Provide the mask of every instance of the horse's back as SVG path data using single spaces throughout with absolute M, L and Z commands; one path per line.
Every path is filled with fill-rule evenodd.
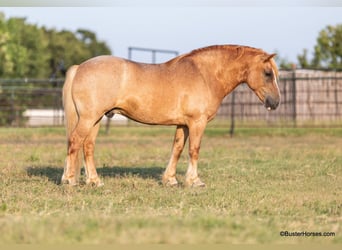
M 184 123 L 185 117 L 189 114 L 193 115 L 198 112 L 203 112 L 206 108 L 208 89 L 203 83 L 202 78 L 193 62 L 180 58 L 161 64 L 151 64 L 139 63 L 112 56 L 98 56 L 82 63 L 78 68 L 74 81 L 73 91 L 76 98 L 88 101 L 84 104 L 81 100 L 79 104 L 85 106 L 84 110 L 89 109 L 95 109 L 98 116 L 111 110 L 115 110 L 133 119 L 143 123 L 158 124 L 177 124 Z

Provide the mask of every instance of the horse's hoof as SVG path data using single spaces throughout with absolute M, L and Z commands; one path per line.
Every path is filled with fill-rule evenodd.
M 171 177 L 169 178 L 163 178 L 163 182 L 164 186 L 169 187 L 174 187 L 178 186 L 178 182 L 175 177 Z
M 194 181 L 188 181 L 186 182 L 188 187 L 196 188 L 199 187 L 201 188 L 206 187 L 206 184 L 203 182 L 198 178 Z
M 76 180 L 74 179 L 76 178 L 62 178 L 61 183 L 62 185 L 77 186 L 78 184 Z
M 178 184 L 177 180 L 172 180 L 168 181 L 165 185 L 165 186 L 170 187 L 177 187 L 178 185 Z
M 192 185 L 192 187 L 196 187 L 194 188 L 198 187 L 202 188 L 206 187 L 206 184 L 200 180 L 198 178 L 198 181 L 195 181 Z
M 86 182 L 86 184 L 92 187 L 100 187 L 104 186 L 104 183 L 99 179 L 92 179 L 94 180 L 90 179 L 87 179 Z

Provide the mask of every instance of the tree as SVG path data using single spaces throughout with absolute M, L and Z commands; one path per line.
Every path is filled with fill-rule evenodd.
M 74 64 L 78 64 L 92 57 L 102 54 L 111 54 L 109 47 L 103 42 L 98 40 L 94 32 L 86 30 L 79 30 L 75 33 L 67 30 L 58 31 L 27 23 L 25 18 L 11 18 L 6 20 L 4 14 L 0 12 L 0 78 L 55 78 L 64 77 L 67 68 Z M 0 125 L 5 125 L 18 124 L 23 121 L 22 115 L 28 105 L 33 102 L 37 105 L 44 107 L 50 107 L 52 100 L 50 96 L 34 91 L 32 87 L 33 83 L 27 82 L 22 85 L 31 94 L 23 95 L 11 86 L 11 83 L 5 83 L 5 81 L 0 81 Z M 55 87 L 54 83 L 49 87 Z
M 65 69 L 74 64 L 78 64 L 83 61 L 90 57 L 90 53 L 86 50 L 85 46 L 71 31 L 63 30 L 59 32 L 55 30 L 46 30 L 46 36 L 48 37 L 49 43 L 48 48 L 50 56 L 50 60 L 49 65 L 50 65 L 49 76 L 58 77 L 64 77 Z
M 47 77 L 46 73 L 49 69 L 48 62 L 49 58 L 49 54 L 47 50 L 48 40 L 44 37 L 44 33 L 40 27 L 26 23 L 26 18 L 10 18 L 7 23 L 8 29 L 12 35 L 12 42 L 17 45 L 23 48 L 23 54 L 18 54 L 14 56 L 19 58 L 16 63 L 17 69 L 13 77 L 19 78 L 24 77 L 29 77 L 42 78 Z
M 11 22 L 11 26 L 3 17 L 0 20 L 0 75 L 11 77 L 17 76 L 22 78 L 26 73 L 28 71 L 27 67 L 24 62 L 28 60 L 28 53 L 27 48 L 24 47 L 18 40 L 17 34 L 16 30 L 12 30 L 11 27 L 16 25 Z M 21 19 L 17 19 L 16 22 L 20 27 Z
M 80 40 L 84 43 L 86 47 L 91 54 L 91 58 L 92 57 L 100 55 L 109 54 L 112 52 L 110 50 L 104 42 L 99 42 L 96 37 L 95 33 L 92 32 L 87 30 L 82 29 L 78 29 L 76 33 L 76 34 L 80 36 Z
M 297 57 L 299 64 L 301 67 L 302 68 L 310 68 L 310 64 L 309 64 L 307 56 L 307 52 L 308 52 L 306 48 L 305 50 L 304 48 L 303 53 L 302 55 L 298 55 Z
M 57 31 L 54 29 L 50 29 L 27 23 L 25 18 L 11 18 L 6 20 L 4 14 L 0 12 L 0 78 L 37 78 L 64 77 L 65 72 L 68 67 L 74 64 L 78 64 L 92 57 L 103 54 L 112 54 L 106 43 L 98 40 L 95 33 L 91 31 L 83 29 L 79 29 L 76 33 L 67 30 Z
M 293 69 L 293 68 L 295 64 L 295 63 L 292 62 L 288 60 L 288 58 L 282 56 L 279 51 L 275 50 L 274 52 L 276 55 L 275 59 L 276 63 L 279 67 L 280 69 L 287 70 Z
M 302 55 L 298 55 L 298 59 L 300 64 L 302 68 L 322 68 L 342 70 L 342 24 L 337 24 L 339 25 L 333 26 L 329 25 L 324 29 L 320 31 L 317 39 L 317 43 L 314 48 L 314 53 L 313 58 L 311 62 L 308 61 L 307 56 L 307 50 L 304 50 Z

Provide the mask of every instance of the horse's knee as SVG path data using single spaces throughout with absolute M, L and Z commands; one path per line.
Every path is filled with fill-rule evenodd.
M 176 144 L 175 143 L 173 151 L 173 155 L 178 159 L 180 156 L 182 152 L 184 147 L 182 146 L 184 145 Z
M 70 138 L 68 141 L 68 152 L 69 156 L 71 154 L 77 153 L 81 147 L 81 143 L 73 138 Z
M 85 142 L 83 148 L 84 155 L 87 156 L 85 157 L 92 156 L 94 152 L 94 150 L 95 144 L 92 142 Z
M 198 145 L 198 147 L 194 147 L 189 149 L 189 154 L 192 159 L 197 159 L 199 158 L 199 154 L 200 148 Z

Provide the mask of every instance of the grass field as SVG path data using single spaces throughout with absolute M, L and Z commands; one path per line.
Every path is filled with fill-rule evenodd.
M 199 166 L 200 177 L 208 184 L 206 188 L 193 189 L 184 187 L 184 176 L 187 166 L 187 152 L 183 152 L 178 168 L 179 188 L 168 188 L 161 185 L 161 176 L 169 158 L 174 128 L 150 127 L 112 128 L 108 136 L 101 132 L 97 141 L 96 158 L 99 172 L 106 186 L 99 188 L 93 188 L 83 185 L 76 187 L 63 186 L 59 184 L 63 169 L 66 148 L 63 128 L 41 128 L 31 129 L 0 128 L 0 244 L 19 243 L 131 243 L 342 243 L 342 129 L 238 129 L 234 138 L 229 137 L 227 128 L 208 128 L 202 142 Z M 333 232 L 336 236 L 324 237 L 305 236 L 299 237 L 280 237 L 280 231 L 297 232 Z

